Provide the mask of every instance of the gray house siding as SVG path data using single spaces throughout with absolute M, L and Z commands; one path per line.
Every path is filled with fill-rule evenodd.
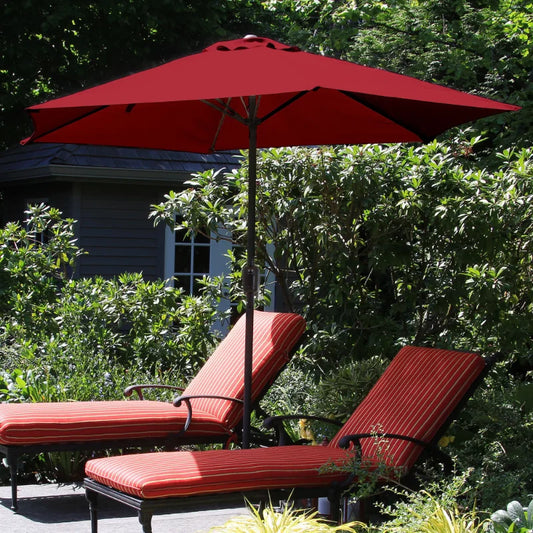
M 3 210 L 0 214 L 2 225 L 9 221 L 18 221 L 22 222 L 25 218 L 24 212 L 27 208 L 28 204 L 42 201 L 49 202 L 53 198 L 53 206 L 61 210 L 66 217 L 73 217 L 71 201 L 73 188 L 71 183 L 53 183 L 47 184 L 39 183 L 31 184 L 17 185 L 5 188 L 0 192 L 3 200 L 1 204 Z
M 123 187 L 116 185 L 107 187 L 107 194 L 102 195 L 102 187 L 94 184 L 81 184 L 78 188 L 79 216 L 74 217 L 79 221 L 77 231 L 79 240 L 88 254 L 81 257 L 76 273 L 82 277 L 95 275 L 114 276 L 124 272 L 141 272 L 145 279 L 153 280 L 164 277 L 164 226 L 154 227 L 153 223 L 148 217 L 151 205 L 162 201 L 165 190 L 156 190 L 152 187 L 140 186 Z
M 101 276 L 110 277 L 126 272 L 140 272 L 146 280 L 162 279 L 164 275 L 165 229 L 162 225 L 155 227 L 148 217 L 152 204 L 161 202 L 168 191 L 180 189 L 193 173 L 215 168 L 230 170 L 240 165 L 235 153 L 222 153 L 206 155 L 178 152 L 97 146 L 58 144 L 34 144 L 0 153 L 0 222 L 3 226 L 7 221 L 23 221 L 28 202 L 43 201 L 61 210 L 64 216 L 77 220 L 76 231 L 77 245 L 89 253 L 80 258 L 74 273 L 75 277 Z

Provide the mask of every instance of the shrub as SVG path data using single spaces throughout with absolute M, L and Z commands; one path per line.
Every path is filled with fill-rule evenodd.
M 270 503 L 270 506 L 265 509 L 262 514 L 249 504 L 250 511 L 250 515 L 236 517 L 231 519 L 223 525 L 212 527 L 208 533 L 310 533 L 347 532 L 356 533 L 354 527 L 357 523 L 352 523 L 340 525 L 334 525 L 319 517 L 317 512 L 310 511 L 304 512 L 295 510 L 293 504 L 287 505 L 282 512 L 277 512 Z
M 399 499 L 394 504 L 381 508 L 386 521 L 371 530 L 376 532 L 391 533 L 476 533 L 485 527 L 480 514 L 475 509 L 465 510 L 464 505 L 471 496 L 469 484 L 467 484 L 468 472 L 446 480 L 428 484 L 426 489 L 418 492 L 391 488 L 391 492 Z
M 478 139 L 457 139 L 455 143 L 446 144 L 434 142 L 421 146 L 363 146 L 262 150 L 259 165 L 257 244 L 259 260 L 274 275 L 290 309 L 303 311 L 309 324 L 309 336 L 305 348 L 308 357 L 322 370 L 335 369 L 342 360 L 364 359 L 374 355 L 392 357 L 401 345 L 423 343 L 489 353 L 501 349 L 511 357 L 523 357 L 531 351 L 532 328 L 529 314 L 533 305 L 529 269 L 533 244 L 531 236 L 533 156 L 532 150 L 499 153 L 500 166 L 491 172 L 480 165 L 473 154 Z M 223 238 L 241 234 L 244 224 L 247 167 L 228 174 L 201 173 L 191 183 L 194 189 L 168 195 L 167 200 L 153 209 L 156 220 L 172 220 L 176 211 L 183 215 L 183 224 L 189 229 L 205 228 Z
M 487 510 L 501 508 L 513 498 L 525 498 L 531 491 L 533 484 L 533 467 L 528 443 L 533 442 L 533 407 L 525 398 L 531 399 L 531 379 L 516 377 L 509 362 L 500 362 L 476 392 L 447 434 L 449 438 L 445 451 L 455 456 L 459 469 L 472 469 L 470 482 L 475 489 L 475 493 L 479 508 Z
M 145 282 L 140 274 L 124 274 L 115 279 L 92 278 L 88 279 L 70 279 L 76 258 L 82 253 L 74 239 L 74 220 L 63 218 L 57 209 L 42 205 L 29 208 L 24 226 L 10 222 L 0 233 L 0 292 L 0 351 L 3 369 L 12 378 L 0 397 L 10 400 L 102 399 L 121 395 L 121 387 L 140 377 L 153 375 L 155 380 L 172 374 L 174 382 L 188 379 L 209 354 L 218 339 L 212 329 L 216 311 L 213 290 L 199 297 L 188 296 L 161 281 Z M 39 390 L 46 383 L 47 391 Z

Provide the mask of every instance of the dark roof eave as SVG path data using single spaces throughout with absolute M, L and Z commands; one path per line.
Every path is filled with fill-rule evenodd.
M 66 182 L 94 182 L 119 183 L 144 183 L 165 185 L 171 183 L 182 183 L 191 178 L 191 172 L 182 171 L 153 170 L 101 167 L 65 165 L 52 165 L 36 168 L 11 171 L 0 176 L 0 187 L 36 181 L 43 182 L 61 181 Z

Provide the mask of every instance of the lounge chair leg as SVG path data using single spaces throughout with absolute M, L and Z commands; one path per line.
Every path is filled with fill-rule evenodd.
M 138 512 L 138 517 L 139 521 L 142 525 L 143 533 L 152 533 L 151 519 L 152 519 L 153 514 L 142 510 Z
M 17 484 L 18 461 L 18 457 L 17 453 L 12 451 L 13 450 L 8 449 L 6 458 L 9 468 L 10 474 L 11 494 L 12 500 L 11 505 L 11 509 L 16 512 L 18 509 Z
M 368 524 L 369 518 L 369 512 L 370 500 L 367 496 L 367 498 L 361 498 L 359 501 L 359 513 L 358 520 L 366 524 Z
M 330 516 L 331 520 L 337 524 L 340 524 L 341 521 L 340 496 L 336 491 L 328 494 L 328 499 L 330 503 Z
M 98 493 L 94 492 L 87 489 L 86 492 L 86 498 L 89 503 L 89 507 L 91 527 L 91 533 L 97 533 L 98 527 L 98 514 L 97 510 L 98 504 Z

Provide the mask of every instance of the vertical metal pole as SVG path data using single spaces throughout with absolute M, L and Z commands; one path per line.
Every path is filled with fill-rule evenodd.
M 244 382 L 244 402 L 242 432 L 242 448 L 248 448 L 250 443 L 251 394 L 252 384 L 254 309 L 254 280 L 255 266 L 254 262 L 255 256 L 255 215 L 257 164 L 257 148 L 256 97 L 252 96 L 249 100 L 249 163 L 248 205 L 247 228 L 247 263 L 243 276 L 243 280 L 246 296 L 246 318 L 245 341 Z

